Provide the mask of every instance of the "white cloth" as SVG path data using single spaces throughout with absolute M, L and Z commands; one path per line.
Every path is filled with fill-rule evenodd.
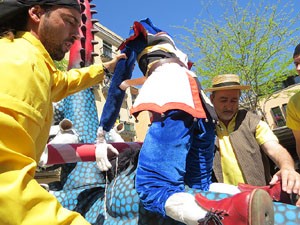
M 139 94 L 136 99 L 133 106 L 129 112 L 133 113 L 146 110 L 149 111 L 153 111 L 158 113 L 162 113 L 168 110 L 177 109 L 183 110 L 197 118 L 206 118 L 202 105 L 200 98 L 198 86 L 195 77 L 196 77 L 194 73 L 176 63 L 166 63 L 161 66 L 157 67 L 154 71 L 148 78 L 140 90 Z

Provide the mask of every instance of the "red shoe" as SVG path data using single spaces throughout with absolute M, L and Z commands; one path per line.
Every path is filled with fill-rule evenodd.
M 289 204 L 295 205 L 296 202 L 295 197 L 282 190 L 281 182 L 279 180 L 277 183 L 273 185 L 263 186 L 254 186 L 246 184 L 240 183 L 239 182 L 238 187 L 242 192 L 247 191 L 251 191 L 255 189 L 262 189 L 269 193 L 270 197 L 275 201 L 284 203 Z
M 273 203 L 270 197 L 266 191 L 260 189 L 256 189 L 251 192 L 243 192 L 227 198 L 217 201 L 213 200 L 209 200 L 200 194 L 196 194 L 195 198 L 200 206 L 209 211 L 204 218 L 199 220 L 199 225 L 274 225 L 274 214 Z

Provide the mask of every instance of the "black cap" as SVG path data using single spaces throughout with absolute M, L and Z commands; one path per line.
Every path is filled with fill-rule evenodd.
M 17 0 L 17 2 L 21 3 L 21 4 L 29 6 L 38 5 L 58 6 L 66 7 L 71 8 L 73 8 L 79 11 L 80 13 L 80 7 L 78 1 L 79 0 Z M 5 3 L 5 0 L 4 1 Z
M 0 0 L 0 26 L 6 23 L 19 14 L 23 12 L 29 8 L 31 6 L 37 5 L 46 6 L 60 6 L 69 8 L 73 8 L 79 11 L 80 13 L 80 6 L 78 2 L 78 0 Z

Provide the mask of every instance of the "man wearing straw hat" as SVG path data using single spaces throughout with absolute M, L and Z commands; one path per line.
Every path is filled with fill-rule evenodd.
M 67 96 L 102 82 L 105 71 L 102 64 L 79 69 L 74 69 L 67 72 L 59 71 L 52 60 L 61 60 L 70 49 L 75 40 L 79 39 L 79 27 L 81 23 L 80 7 L 77 0 L 0 0 L 0 117 L 0 200 L 1 204 L 0 211 L 0 224 L 28 224 L 32 225 L 49 224 L 53 225 L 64 224 L 72 225 L 79 224 L 89 224 L 80 214 L 73 212 L 62 207 L 55 197 L 50 194 L 40 186 L 34 178 L 36 166 L 47 142 L 53 114 L 52 103 L 58 101 Z M 117 61 L 121 58 L 125 58 L 125 55 L 120 55 L 111 61 L 104 64 L 110 73 L 114 71 Z
M 275 200 L 290 203 L 290 197 L 285 193 L 292 194 L 290 193 L 300 194 L 300 175 L 294 170 L 294 161 L 286 149 L 279 144 L 277 138 L 266 123 L 260 119 L 261 117 L 245 110 L 239 110 L 239 101 L 241 94 L 241 90 L 249 89 L 250 85 L 241 85 L 237 74 L 226 74 L 214 77 L 211 88 L 205 90 L 211 92 L 210 98 L 219 119 L 219 123 L 216 127 L 216 131 L 217 137 L 216 142 L 214 164 L 214 171 L 215 177 L 218 182 L 236 185 L 242 190 L 248 190 L 260 186 L 270 193 L 271 197 Z M 267 156 L 271 158 L 280 169 L 271 179 L 269 162 Z M 298 201 L 296 206 L 300 206 L 300 201 Z

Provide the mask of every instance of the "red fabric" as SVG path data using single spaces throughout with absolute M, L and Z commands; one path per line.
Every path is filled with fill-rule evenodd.
M 134 33 L 128 38 L 120 45 L 119 49 L 122 50 L 124 49 L 126 44 L 131 41 L 137 38 L 140 34 L 144 35 L 145 39 L 147 38 L 147 32 L 144 27 L 141 23 L 135 21 L 133 27 Z
M 72 148 L 73 146 L 75 150 L 76 148 L 76 153 L 77 153 L 81 160 L 82 161 L 94 161 L 96 160 L 95 155 L 95 151 L 96 147 L 95 144 L 79 144 L 81 145 L 75 144 L 71 144 Z
M 47 145 L 48 151 L 48 159 L 47 164 L 51 164 L 49 165 L 56 164 L 61 164 L 65 163 L 65 161 L 59 152 L 55 147 L 50 144 Z
M 77 162 L 81 161 L 85 162 L 86 161 L 95 161 L 95 153 L 96 145 L 94 144 L 88 144 L 84 143 L 86 144 L 49 144 L 47 145 L 48 151 L 48 159 L 47 164 L 51 165 L 54 164 L 60 164 Z M 143 142 L 120 142 L 116 143 L 109 143 L 114 147 L 120 152 L 126 151 L 128 149 L 133 148 L 137 148 L 142 146 Z
M 188 64 L 188 69 L 191 70 L 191 69 L 194 64 L 193 62 L 189 61 Z

